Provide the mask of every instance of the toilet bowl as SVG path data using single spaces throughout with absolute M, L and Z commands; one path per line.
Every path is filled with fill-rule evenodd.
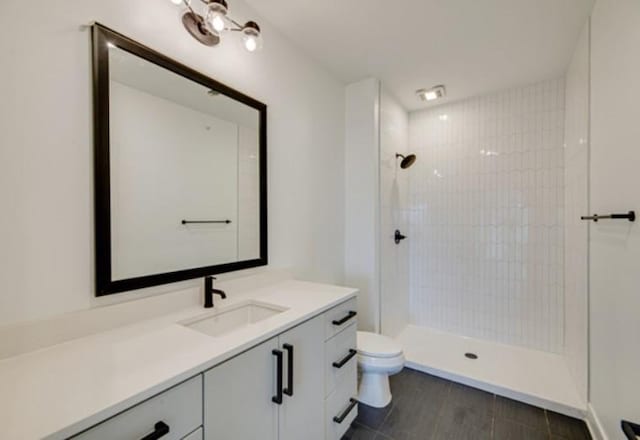
M 387 406 L 391 401 L 392 397 L 389 382 L 389 376 L 398 373 L 403 369 L 405 360 L 402 348 L 399 344 L 389 337 L 373 333 L 357 331 L 357 337 L 358 365 L 361 372 L 358 400 L 362 403 L 374 407 L 381 408 Z

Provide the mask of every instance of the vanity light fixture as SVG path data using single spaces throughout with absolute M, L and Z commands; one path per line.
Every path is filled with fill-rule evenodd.
M 416 96 L 423 101 L 431 101 L 439 99 L 446 95 L 446 89 L 444 85 L 438 85 L 428 89 L 420 89 L 416 91 Z
M 169 0 L 176 5 L 183 5 L 186 9 L 182 16 L 182 22 L 186 30 L 198 41 L 207 46 L 214 46 L 219 45 L 222 33 L 229 31 L 241 33 L 243 45 L 247 51 L 253 52 L 262 48 L 262 40 L 261 31 L 259 25 L 253 21 L 249 21 L 242 25 L 228 16 L 228 5 L 226 0 Z M 201 14 L 195 10 L 191 3 L 199 2 L 204 5 L 204 10 Z

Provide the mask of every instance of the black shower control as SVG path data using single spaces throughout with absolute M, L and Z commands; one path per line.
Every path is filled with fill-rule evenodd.
M 395 230 L 394 236 L 394 240 L 396 244 L 399 244 L 402 240 L 406 239 L 406 236 L 401 233 L 400 230 Z

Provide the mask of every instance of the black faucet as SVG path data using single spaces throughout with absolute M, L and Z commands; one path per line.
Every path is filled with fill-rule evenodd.
M 204 308 L 211 308 L 214 306 L 213 301 L 213 295 L 215 294 L 220 295 L 222 299 L 226 298 L 225 292 L 219 289 L 213 288 L 213 282 L 216 278 L 212 276 L 206 276 L 205 279 L 205 286 L 204 291 L 205 295 Z

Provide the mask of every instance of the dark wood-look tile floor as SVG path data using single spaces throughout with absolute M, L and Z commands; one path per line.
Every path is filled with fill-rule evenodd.
M 592 440 L 587 428 L 583 421 L 498 396 L 410 369 L 405 368 L 402 372 L 391 377 L 392 403 L 385 408 L 379 409 L 360 404 L 358 416 L 342 440 L 529 440 Z

